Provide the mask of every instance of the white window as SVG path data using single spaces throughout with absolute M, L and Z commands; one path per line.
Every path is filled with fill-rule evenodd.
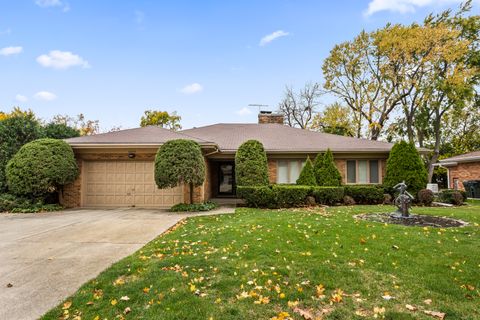
M 295 184 L 298 178 L 303 167 L 305 161 L 301 160 L 277 160 L 277 184 Z
M 375 184 L 379 183 L 380 171 L 379 160 L 347 160 L 347 183 L 352 184 Z

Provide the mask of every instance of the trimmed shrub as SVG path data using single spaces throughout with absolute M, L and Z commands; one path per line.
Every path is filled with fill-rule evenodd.
M 162 189 L 167 188 L 172 188 L 184 183 L 189 184 L 190 188 L 190 203 L 193 203 L 193 187 L 202 185 L 205 179 L 205 161 L 201 151 L 200 145 L 193 140 L 179 139 L 168 141 L 160 147 L 156 154 L 155 163 L 155 180 L 158 187 Z
M 8 186 L 10 191 L 16 195 L 24 196 L 32 198 L 45 196 L 50 193 L 56 192 L 65 185 L 74 181 L 79 174 L 79 170 L 71 147 L 65 142 L 61 140 L 51 139 L 39 139 L 26 144 L 21 148 L 9 162 L 6 169 Z
M 260 186 L 269 184 L 268 175 L 268 166 L 266 153 L 262 143 L 256 140 L 248 140 L 241 145 L 238 149 L 235 156 L 235 162 L 236 184 L 239 186 Z
M 343 199 L 343 203 L 348 206 L 351 206 L 356 204 L 355 200 L 350 196 L 345 195 Z
M 320 178 L 320 170 L 322 169 L 323 165 L 323 155 L 322 153 L 318 153 L 316 157 L 313 164 L 314 166 L 314 172 L 317 186 L 319 184 Z
M 277 207 L 275 195 L 271 187 L 269 186 L 237 186 L 236 192 L 237 196 L 244 199 L 248 207 L 263 208 L 273 208 Z
M 316 180 L 313 165 L 309 157 L 307 157 L 307 159 L 298 179 L 297 178 L 296 184 L 298 185 L 315 186 L 316 184 Z
M 339 171 L 334 162 L 333 155 L 329 148 L 323 156 L 323 159 L 321 167 L 317 169 L 317 184 L 320 186 L 341 186 L 341 175 Z
M 0 193 L 7 191 L 6 167 L 9 161 L 18 151 L 26 143 L 33 141 L 42 137 L 41 126 L 39 122 L 35 117 L 32 112 L 17 112 L 13 111 L 14 115 L 0 121 Z
M 372 185 L 348 185 L 343 188 L 345 188 L 345 195 L 352 197 L 357 204 L 379 204 L 383 203 L 384 198 L 384 194 L 382 186 Z
M 451 204 L 456 205 L 462 205 L 464 201 L 464 197 L 463 197 L 462 193 L 457 190 L 449 189 L 445 190 L 440 191 L 439 196 L 438 196 L 440 201 L 442 202 Z
M 315 197 L 316 202 L 320 204 L 330 205 L 342 202 L 342 200 L 344 197 L 344 193 L 345 189 L 342 187 L 314 187 L 312 192 L 314 197 Z
M 405 181 L 408 190 L 413 196 L 417 195 L 419 191 L 425 187 L 428 181 L 428 174 L 424 164 L 418 152 L 413 144 L 410 144 L 402 140 L 394 145 L 390 152 L 386 167 L 386 174 L 384 180 L 384 185 L 387 187 L 392 187 L 401 182 Z
M 286 185 L 273 185 L 272 189 L 275 195 L 276 203 L 279 207 L 299 207 L 305 205 L 306 201 L 306 197 L 311 193 L 312 187 L 308 186 Z
M 49 123 L 43 127 L 43 136 L 46 138 L 61 139 L 65 139 L 69 138 L 78 137 L 80 136 L 80 131 L 63 123 L 55 123 L 51 122 L 53 123 Z
M 209 211 L 214 209 L 218 207 L 218 206 L 215 202 L 209 201 L 207 201 L 203 203 L 189 204 L 183 203 L 177 204 L 171 207 L 169 211 L 176 212 L 192 212 Z
M 430 206 L 434 200 L 434 192 L 428 189 L 421 189 L 418 193 L 417 197 L 419 204 L 426 206 Z

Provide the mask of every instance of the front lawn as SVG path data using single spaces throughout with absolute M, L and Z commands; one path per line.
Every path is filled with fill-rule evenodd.
M 327 319 L 360 319 L 376 317 L 390 319 L 435 319 L 435 313 L 427 316 L 426 311 L 446 313 L 446 319 L 480 319 L 480 203 L 458 208 L 414 208 L 414 213 L 443 215 L 469 221 L 470 225 L 463 228 L 443 229 L 408 227 L 353 220 L 352 215 L 360 213 L 393 211 L 391 206 L 361 206 L 308 210 L 272 210 L 238 209 L 236 214 L 230 215 L 191 218 L 174 230 L 158 238 L 133 255 L 115 264 L 95 279 L 82 286 L 77 293 L 46 315 L 45 319 L 134 319 L 307 319 L 311 316 Z

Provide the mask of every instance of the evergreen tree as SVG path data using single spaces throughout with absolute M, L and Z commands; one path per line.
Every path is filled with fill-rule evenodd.
M 334 162 L 333 155 L 329 148 L 323 156 L 322 167 L 318 170 L 317 181 L 318 185 L 323 186 L 341 186 L 341 175 L 339 171 Z
M 317 185 L 312 162 L 308 156 L 307 159 L 298 179 L 296 180 L 296 184 L 298 185 L 302 185 L 313 186 Z
M 386 167 L 386 174 L 384 180 L 384 185 L 387 187 L 392 187 L 401 182 L 405 181 L 408 190 L 413 196 L 417 195 L 419 190 L 424 189 L 428 181 L 428 174 L 424 164 L 419 154 L 414 145 L 404 141 L 400 141 L 394 145 L 390 152 Z
M 235 157 L 235 163 L 236 183 L 240 186 L 256 186 L 269 185 L 267 156 L 262 143 L 256 140 L 248 140 L 241 145 L 237 151 Z
M 323 154 L 319 152 L 314 161 L 313 167 L 314 165 L 314 173 L 317 185 L 321 185 L 318 183 L 321 181 L 320 176 L 320 171 L 323 166 Z

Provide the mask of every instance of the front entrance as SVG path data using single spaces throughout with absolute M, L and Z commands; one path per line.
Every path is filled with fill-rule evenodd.
M 231 161 L 227 162 L 218 162 L 217 171 L 218 182 L 217 195 L 220 196 L 234 196 L 236 190 L 235 181 L 235 169 L 234 162 Z

